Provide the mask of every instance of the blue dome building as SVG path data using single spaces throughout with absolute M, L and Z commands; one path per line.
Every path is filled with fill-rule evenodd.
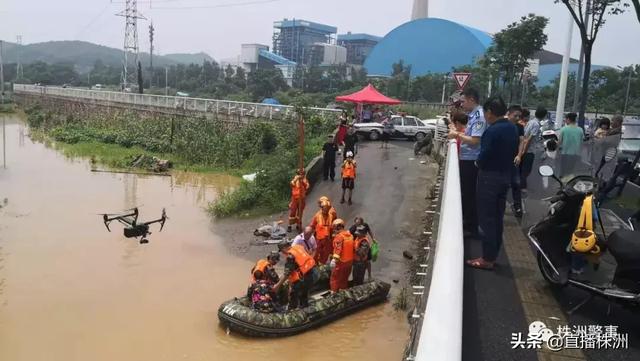
M 375 47 L 365 61 L 364 66 L 370 76 L 389 76 L 392 72 L 392 65 L 402 60 L 407 65 L 411 65 L 411 77 L 420 76 L 430 73 L 448 73 L 455 67 L 471 64 L 479 57 L 483 55 L 492 42 L 491 36 L 485 32 L 447 20 L 436 18 L 425 18 L 408 22 L 396 28 L 386 35 Z

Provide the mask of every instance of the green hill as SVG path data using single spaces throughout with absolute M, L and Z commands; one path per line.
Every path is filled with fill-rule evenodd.
M 190 54 L 181 53 L 171 54 L 167 54 L 162 57 L 174 61 L 178 63 L 189 64 L 193 63 L 197 64 L 201 64 L 205 61 L 215 61 L 212 57 L 207 54 L 203 52 L 198 53 Z
M 122 63 L 122 50 L 118 49 L 82 41 L 48 41 L 50 42 L 35 43 L 21 46 L 20 51 L 21 60 L 23 64 L 27 64 L 39 61 L 45 62 L 51 64 L 61 63 L 74 64 L 76 70 L 82 73 L 91 69 L 96 61 L 100 59 L 105 65 L 118 66 Z M 195 63 L 201 64 L 203 60 L 214 60 L 208 55 L 202 52 L 195 54 L 172 54 L 165 56 L 160 56 L 154 55 L 154 66 L 160 67 L 182 63 L 186 64 Z M 17 62 L 17 44 L 13 43 L 3 42 L 3 60 L 4 64 L 11 63 Z M 141 61 L 145 67 L 149 65 L 149 53 L 140 53 Z

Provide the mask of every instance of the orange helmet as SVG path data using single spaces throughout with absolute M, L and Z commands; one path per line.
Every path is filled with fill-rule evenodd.
M 335 220 L 334 220 L 332 224 L 333 227 L 337 227 L 340 226 L 344 227 L 345 225 L 344 220 L 343 220 L 339 218 Z

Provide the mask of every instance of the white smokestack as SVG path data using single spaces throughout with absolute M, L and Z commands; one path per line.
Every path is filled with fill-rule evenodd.
M 411 20 L 415 20 L 419 19 L 428 18 L 428 0 L 414 0 L 414 1 Z

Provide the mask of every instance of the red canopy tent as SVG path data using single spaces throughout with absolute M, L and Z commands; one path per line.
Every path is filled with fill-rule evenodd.
M 336 97 L 336 101 L 357 103 L 362 104 L 381 104 L 394 105 L 401 104 L 401 101 L 386 96 L 379 92 L 373 85 L 369 84 L 366 87 L 359 91 L 348 95 L 340 96 Z

